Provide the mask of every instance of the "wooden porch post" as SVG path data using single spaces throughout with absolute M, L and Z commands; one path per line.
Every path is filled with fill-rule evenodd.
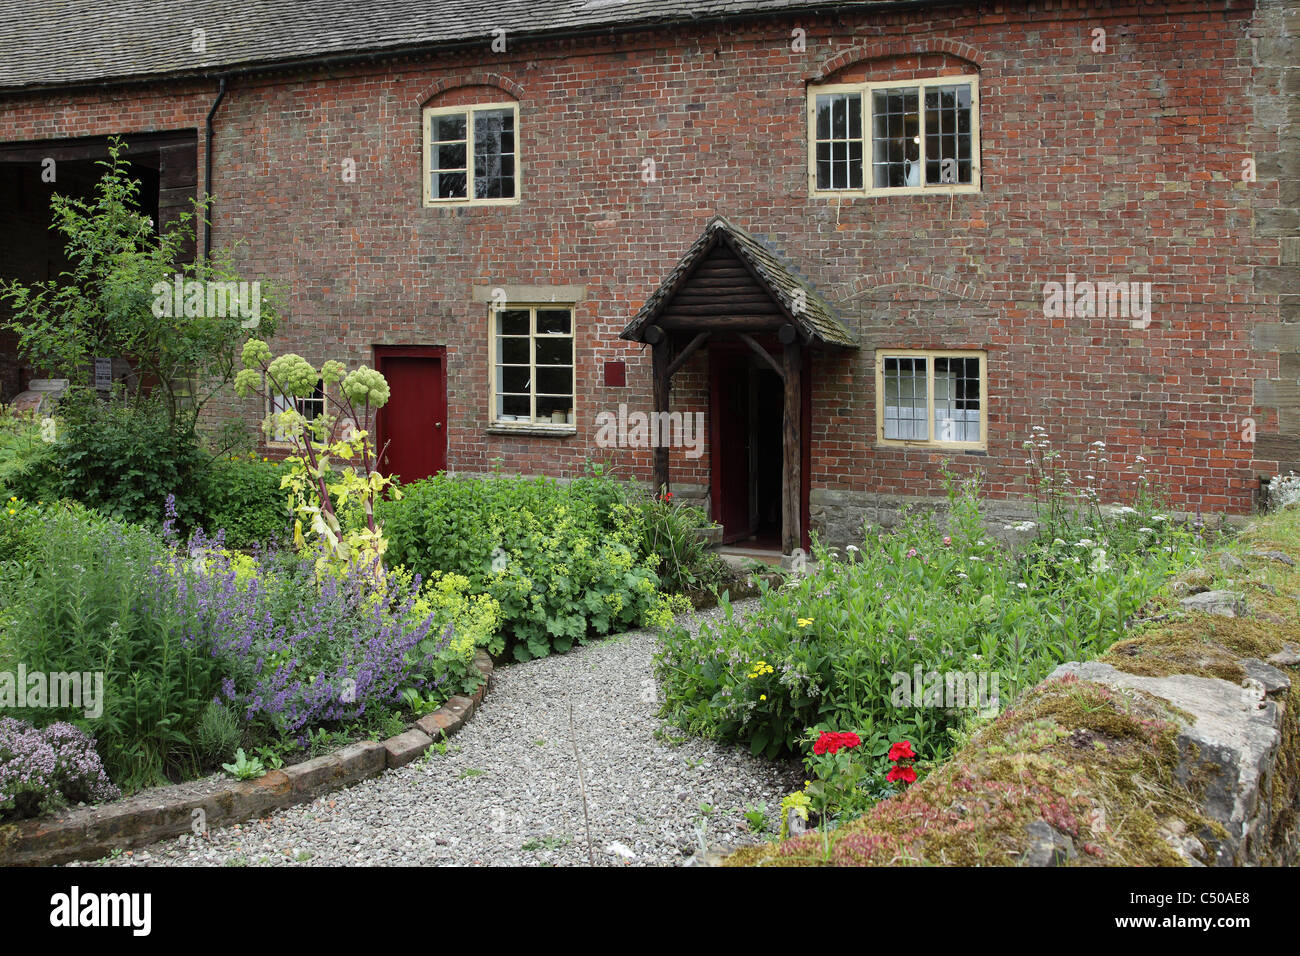
M 656 413 L 665 413 L 669 412 L 670 394 L 669 350 L 670 346 L 668 337 L 660 332 L 658 340 L 652 342 L 652 360 L 654 409 Z M 653 475 L 654 485 L 653 492 L 656 496 L 670 490 L 669 451 L 667 444 L 661 441 L 653 449 Z
M 801 345 L 797 337 L 784 345 L 783 353 L 784 373 L 783 456 L 782 481 L 782 552 L 788 556 L 802 545 L 800 521 L 802 508 L 801 489 L 801 374 L 802 366 Z

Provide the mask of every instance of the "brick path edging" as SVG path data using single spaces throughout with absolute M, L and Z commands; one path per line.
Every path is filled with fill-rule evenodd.
M 244 782 L 225 779 L 195 781 L 146 791 L 112 804 L 74 809 L 50 816 L 0 825 L 0 866 L 53 865 L 81 859 L 99 859 L 114 849 L 142 846 L 205 828 L 226 826 L 309 801 L 324 793 L 351 786 L 377 774 L 410 763 L 436 742 L 459 731 L 482 703 L 492 679 L 493 665 L 489 655 L 479 650 L 474 660 L 485 681 L 473 696 L 455 695 L 436 711 L 416 721 L 405 732 L 381 742 L 363 740 L 328 754 Z

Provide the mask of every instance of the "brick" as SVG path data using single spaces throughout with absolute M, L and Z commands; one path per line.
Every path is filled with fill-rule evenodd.
M 416 759 L 432 744 L 432 739 L 428 734 L 417 728 L 412 728 L 404 733 L 388 739 L 382 743 L 387 753 L 386 764 L 389 769 L 404 766 Z
M 416 722 L 417 727 L 433 739 L 437 740 L 453 734 L 458 731 L 463 723 L 463 719 L 446 711 L 441 710 L 427 715 Z

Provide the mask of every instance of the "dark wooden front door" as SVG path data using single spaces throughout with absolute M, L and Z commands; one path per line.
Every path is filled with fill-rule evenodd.
M 782 487 L 783 387 L 780 377 L 760 361 L 755 361 L 752 351 L 741 343 L 721 342 L 709 344 L 711 484 L 712 518 L 723 527 L 723 542 L 779 549 L 781 541 Z M 802 378 L 801 471 L 799 512 L 801 547 L 808 549 L 810 470 L 810 378 L 806 360 Z M 779 358 L 779 345 L 768 348 Z
M 409 483 L 445 470 L 447 462 L 447 406 L 445 350 L 440 347 L 414 347 L 385 346 L 375 348 L 377 368 L 386 378 L 391 390 L 390 401 L 378 414 L 377 437 L 379 448 L 387 448 L 380 463 L 382 471 Z

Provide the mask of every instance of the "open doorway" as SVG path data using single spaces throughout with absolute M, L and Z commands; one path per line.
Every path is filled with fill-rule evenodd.
M 783 381 L 774 370 L 751 363 L 748 376 L 750 441 L 751 447 L 750 506 L 752 513 L 752 546 L 768 549 L 779 549 L 781 543 L 782 497 L 782 446 L 784 425 Z
M 783 493 L 784 385 L 781 376 L 744 344 L 716 343 L 709 346 L 711 401 L 710 405 L 711 489 L 714 520 L 723 527 L 723 544 L 780 552 Z M 801 510 L 805 514 L 807 502 L 806 455 Z M 806 515 L 802 520 L 803 528 L 807 527 Z

